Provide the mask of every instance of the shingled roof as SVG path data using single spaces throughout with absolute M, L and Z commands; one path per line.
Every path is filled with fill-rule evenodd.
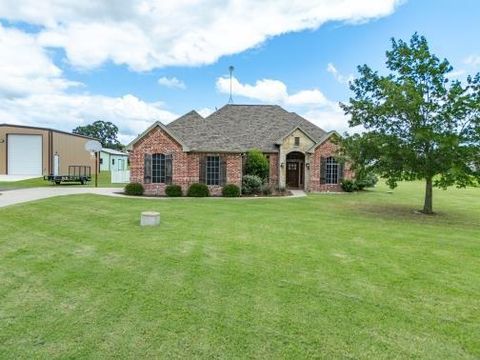
M 326 136 L 326 132 L 312 123 L 295 113 L 289 112 L 277 105 L 237 105 L 229 104 L 221 108 L 204 119 L 194 110 L 165 126 L 192 151 L 243 152 L 253 148 L 257 148 L 265 152 L 278 152 L 276 142 L 296 128 L 300 128 L 317 142 Z

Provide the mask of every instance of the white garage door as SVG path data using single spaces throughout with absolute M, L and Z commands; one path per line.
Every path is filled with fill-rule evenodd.
M 8 174 L 13 175 L 42 175 L 42 135 L 8 135 Z

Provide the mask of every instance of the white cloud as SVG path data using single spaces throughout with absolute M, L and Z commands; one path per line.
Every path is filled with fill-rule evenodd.
M 3 27 L 0 23 L 0 96 L 13 97 L 23 96 L 35 93 L 58 93 L 70 87 L 80 85 L 79 83 L 70 81 L 63 78 L 61 69 L 54 64 L 47 53 L 39 44 L 35 36 L 23 32 L 18 30 Z
M 256 81 L 255 85 L 242 84 L 234 77 L 232 83 L 232 91 L 234 95 L 256 100 L 267 103 L 280 104 L 287 107 L 300 108 L 299 114 L 323 129 L 328 131 L 335 130 L 342 133 L 348 130 L 351 132 L 361 131 L 357 128 L 349 129 L 348 118 L 340 107 L 338 103 L 329 99 L 318 89 L 300 91 L 291 95 L 288 94 L 287 86 L 282 81 L 267 79 Z M 219 78 L 216 85 L 219 91 L 223 93 L 229 93 L 229 78 Z
M 265 102 L 270 103 L 300 106 L 305 105 L 325 105 L 328 101 L 322 92 L 317 89 L 303 90 L 293 94 L 289 94 L 286 85 L 282 81 L 270 79 L 257 80 L 254 85 L 240 83 L 234 76 L 232 79 L 232 90 L 233 96 L 240 96 Z M 219 77 L 216 82 L 216 86 L 219 91 L 228 95 L 230 91 L 230 79 L 226 77 Z
M 349 129 L 348 118 L 338 104 L 332 103 L 326 107 L 314 109 L 310 109 L 300 114 L 304 117 L 323 129 L 327 131 L 335 130 L 341 134 Z
M 167 78 L 169 77 L 162 77 L 158 79 L 158 83 L 161 85 L 171 88 L 185 89 L 186 87 L 185 83 L 181 80 L 180 80 L 175 77 Z
M 326 71 L 332 74 L 336 81 L 342 84 L 350 84 L 348 83 L 354 80 L 354 76 L 351 74 L 347 76 L 340 73 L 332 63 L 328 63 Z
M 50 127 L 62 130 L 69 131 L 78 126 L 87 124 L 97 120 L 111 121 L 118 126 L 122 141 L 128 141 L 138 134 L 142 132 L 156 120 L 167 123 L 175 119 L 178 115 L 162 109 L 162 103 L 147 103 L 132 95 L 126 95 L 122 97 L 114 97 L 87 95 L 53 94 L 35 95 L 12 99 L 0 98 L 0 118 L 2 122 Z
M 31 34 L 15 29 L 3 27 L 0 23 L 0 121 L 7 123 L 24 124 L 51 127 L 68 131 L 79 125 L 84 125 L 98 119 L 114 122 L 119 128 L 122 140 L 130 139 L 145 129 L 155 120 L 166 122 L 173 120 L 177 116 L 171 112 L 162 109 L 163 104 L 159 102 L 149 103 L 143 101 L 132 95 L 127 95 L 120 97 L 112 97 L 87 94 L 71 94 L 66 91 L 72 87 L 77 87 L 82 84 L 66 79 L 61 69 L 55 65 L 47 51 L 41 47 L 35 34 Z
M 216 110 L 207 107 L 205 108 L 203 108 L 196 111 L 201 115 L 201 116 L 205 118 L 206 117 L 213 113 Z
M 480 67 L 480 55 L 469 55 L 464 61 L 465 64 L 475 67 Z
M 317 28 L 328 21 L 361 22 L 391 14 L 403 0 L 342 0 L 284 0 L 268 1 L 246 0 L 242 1 L 196 0 L 167 1 L 163 0 L 84 1 L 32 0 L 2 0 L 0 4 L 0 16 L 7 20 L 25 22 L 43 27 L 38 39 L 42 46 L 63 48 L 70 63 L 81 68 L 97 67 L 108 61 L 129 66 L 132 70 L 143 71 L 170 65 L 186 65 L 190 66 L 214 63 L 221 56 L 235 54 L 259 45 L 269 38 L 287 33 Z

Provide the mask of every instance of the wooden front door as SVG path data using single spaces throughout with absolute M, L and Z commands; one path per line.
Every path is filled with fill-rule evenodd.
M 287 187 L 292 188 L 299 188 L 300 186 L 300 164 L 299 162 L 295 162 L 291 161 L 293 162 L 287 162 L 286 181 Z

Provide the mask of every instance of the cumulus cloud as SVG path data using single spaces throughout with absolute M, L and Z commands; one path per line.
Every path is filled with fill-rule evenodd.
M 58 93 L 70 87 L 80 85 L 79 83 L 67 80 L 62 77 L 62 70 L 53 63 L 48 53 L 39 44 L 35 36 L 26 33 L 18 30 L 4 27 L 0 23 L 0 96 L 13 97 L 24 96 L 35 93 Z
M 163 86 L 165 86 L 171 88 L 185 89 L 186 87 L 185 83 L 181 80 L 180 80 L 175 77 L 167 78 L 169 77 L 162 77 L 158 79 L 158 83 Z
M 327 131 L 335 130 L 341 134 L 348 130 L 349 131 L 348 118 L 338 104 L 333 103 L 323 108 L 310 109 L 306 111 L 301 113 L 301 115 L 323 129 Z
M 178 117 L 176 114 L 162 109 L 163 103 L 147 103 L 132 95 L 127 95 L 120 97 L 113 97 L 94 95 L 54 94 L 37 94 L 26 97 L 12 99 L 0 98 L 0 118 L 2 122 L 55 128 L 70 131 L 77 126 L 87 124 L 97 120 L 111 121 L 119 127 L 122 141 L 127 142 L 140 133 L 157 120 L 167 123 Z
M 213 113 L 215 110 L 211 108 L 205 107 L 207 108 L 203 108 L 196 111 L 201 115 L 201 116 L 205 118 L 206 117 Z
M 464 61 L 465 64 L 475 67 L 480 67 L 480 55 L 469 55 Z
M 36 35 L 16 29 L 5 27 L 0 24 L 0 122 L 49 127 L 70 131 L 77 126 L 86 124 L 99 119 L 112 122 L 118 125 L 120 132 L 120 139 L 126 141 L 132 138 L 150 125 L 155 120 L 166 122 L 173 120 L 178 115 L 163 109 L 164 104 L 160 102 L 145 102 L 135 96 L 127 94 L 121 97 L 113 97 L 87 94 L 75 94 L 67 91 L 72 88 L 84 90 L 83 84 L 66 79 L 63 72 L 53 61 L 50 54 L 41 46 Z
M 1 18 L 16 22 L 24 22 L 42 27 L 38 38 L 41 46 L 63 48 L 71 65 L 86 68 L 96 67 L 108 61 L 126 65 L 134 70 L 143 71 L 170 65 L 185 65 L 192 66 L 213 63 L 222 56 L 234 54 L 259 45 L 269 38 L 287 33 L 317 28 L 328 21 L 361 22 L 391 14 L 403 0 L 342 0 L 286 0 L 268 1 L 246 0 L 242 1 L 196 0 L 171 1 L 157 0 L 88 1 L 28 0 L 2 0 L 0 4 Z
M 269 79 L 257 80 L 254 85 L 244 84 L 240 83 L 236 78 L 232 78 L 232 89 L 233 95 L 240 96 L 266 103 L 275 104 L 280 104 L 288 108 L 292 108 L 304 117 L 323 129 L 328 131 L 335 130 L 342 133 L 348 130 L 352 132 L 359 131 L 358 129 L 349 129 L 348 118 L 340 107 L 338 103 L 329 99 L 318 89 L 306 90 L 302 90 L 293 94 L 289 94 L 287 87 L 282 81 Z M 229 93 L 229 78 L 217 78 L 217 89 L 223 93 Z
M 341 83 L 342 84 L 347 84 L 351 81 L 353 81 L 354 77 L 352 74 L 348 75 L 344 75 L 340 73 L 334 65 L 335 64 L 329 63 L 328 62 L 327 68 L 327 72 L 331 73 L 337 82 Z
M 267 79 L 257 80 L 254 85 L 247 84 L 243 84 L 233 76 L 232 81 L 232 94 L 235 96 L 240 96 L 268 103 L 279 103 L 289 105 L 294 105 L 299 106 L 312 104 L 319 105 L 325 105 L 328 101 L 322 92 L 318 89 L 304 90 L 289 95 L 286 84 L 279 80 Z M 228 95 L 230 91 L 230 79 L 226 77 L 219 77 L 216 82 L 216 86 L 219 91 Z

